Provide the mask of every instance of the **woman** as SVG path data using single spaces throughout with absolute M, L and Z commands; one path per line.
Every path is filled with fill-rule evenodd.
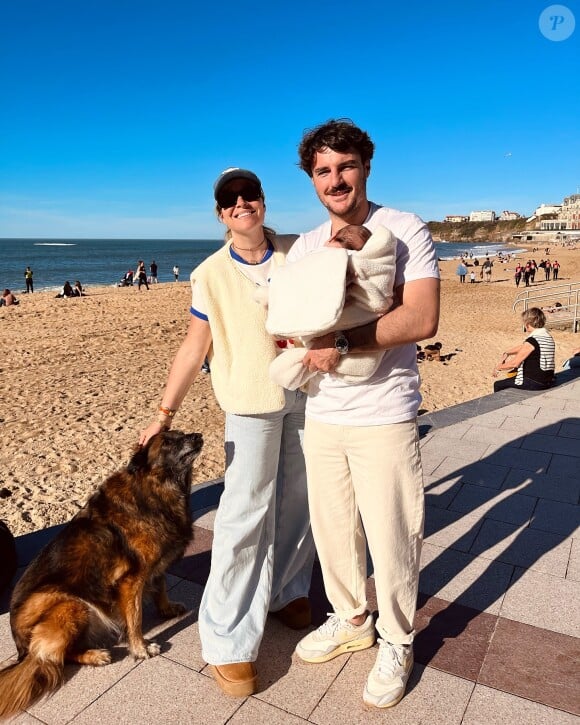
M 494 383 L 494 392 L 505 389 L 514 387 L 525 390 L 541 390 L 546 389 L 552 385 L 555 367 L 555 344 L 553 338 L 545 328 L 546 317 L 541 309 L 536 307 L 523 311 L 522 320 L 528 336 L 524 342 L 505 352 L 500 363 L 495 366 L 492 376 L 497 377 L 499 371 L 509 371 L 517 368 L 516 375 Z
M 265 203 L 260 180 L 253 172 L 241 169 L 229 169 L 222 173 L 214 185 L 217 217 L 227 228 L 226 245 L 191 272 L 192 306 L 188 332 L 172 364 L 157 418 L 140 435 L 141 444 L 170 424 L 207 355 L 211 366 L 211 378 L 216 398 L 226 413 L 225 436 L 226 463 L 225 484 L 215 521 L 211 568 L 199 611 L 199 627 L 203 657 L 211 666 L 212 674 L 224 693 L 243 697 L 257 691 L 257 675 L 254 667 L 268 611 L 276 612 L 280 620 L 296 630 L 307 626 L 312 622 L 308 598 L 314 552 L 308 513 L 305 467 L 302 453 L 305 395 L 300 391 L 289 392 L 271 382 L 267 371 L 279 348 L 265 330 L 266 310 L 254 300 L 256 286 L 266 285 L 273 268 L 283 263 L 289 246 L 264 225 Z
M 144 284 L 147 290 L 149 290 L 145 265 L 143 260 L 139 260 L 137 269 L 136 273 L 138 282 L 138 290 L 140 291 L 142 285 Z

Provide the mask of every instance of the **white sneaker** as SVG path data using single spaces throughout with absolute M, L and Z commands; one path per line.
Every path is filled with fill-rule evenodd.
M 387 708 L 395 705 L 404 697 L 407 682 L 413 668 L 414 661 L 412 645 L 395 645 L 378 638 L 379 650 L 375 664 L 368 677 L 363 696 L 363 700 L 366 704 L 381 708 Z
M 305 636 L 296 646 L 296 653 L 302 660 L 312 663 L 320 663 L 328 661 L 341 654 L 365 649 L 372 647 L 375 641 L 375 633 L 373 616 L 369 614 L 363 624 L 356 626 L 345 620 L 341 620 L 336 614 L 329 614 L 329 619 L 317 629 Z

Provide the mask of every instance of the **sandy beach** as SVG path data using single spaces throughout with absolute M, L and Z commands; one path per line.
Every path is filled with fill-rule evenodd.
M 52 291 L 20 296 L 20 306 L 0 309 L 2 347 L 0 405 L 0 516 L 17 535 L 68 521 L 106 476 L 126 463 L 142 427 L 154 416 L 169 367 L 188 324 L 190 295 L 189 282 L 157 284 L 148 291 L 135 288 L 89 288 L 86 298 L 56 299 Z M 505 265 L 495 260 L 491 282 L 461 283 L 455 273 L 457 261 L 441 262 L 442 284 L 442 308 L 439 332 L 433 340 L 441 342 L 444 362 L 420 362 L 424 411 L 433 411 L 485 395 L 492 391 L 491 369 L 504 349 L 523 339 L 518 313 L 511 310 L 517 292 L 513 279 L 514 259 Z M 223 475 L 223 415 L 212 394 L 210 376 L 200 373 L 175 420 L 174 428 L 203 431 L 206 444 L 194 470 L 194 482 L 213 480 Z M 552 248 L 551 259 L 557 258 L 561 265 L 559 284 L 580 279 L 580 250 Z M 580 342 L 580 335 L 567 330 L 554 330 L 557 369 Z M 539 291 L 553 283 L 544 282 L 541 269 L 534 286 Z M 549 292 L 543 306 L 554 304 Z M 542 255 L 534 253 L 537 262 Z

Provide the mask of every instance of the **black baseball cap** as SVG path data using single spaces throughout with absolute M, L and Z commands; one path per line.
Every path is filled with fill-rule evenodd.
M 248 170 L 235 167 L 231 167 L 224 170 L 219 176 L 214 184 L 214 197 L 217 201 L 220 192 L 226 184 L 235 179 L 245 179 L 257 185 L 262 193 L 263 194 L 261 182 L 257 175 Z

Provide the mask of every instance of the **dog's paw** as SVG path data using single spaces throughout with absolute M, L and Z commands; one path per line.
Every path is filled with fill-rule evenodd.
M 170 619 L 182 616 L 189 611 L 186 606 L 179 602 L 168 602 L 166 606 L 159 608 L 159 615 L 163 618 Z
M 104 666 L 110 664 L 112 660 L 111 655 L 109 651 L 105 649 L 95 650 L 92 664 L 95 666 Z
M 147 642 L 144 640 L 140 643 L 134 644 L 130 647 L 130 651 L 135 660 L 143 660 L 158 655 L 160 652 L 160 648 L 158 644 L 154 642 Z
M 160 645 L 155 642 L 150 642 L 146 644 L 146 649 L 148 657 L 153 657 L 159 655 L 161 651 Z

